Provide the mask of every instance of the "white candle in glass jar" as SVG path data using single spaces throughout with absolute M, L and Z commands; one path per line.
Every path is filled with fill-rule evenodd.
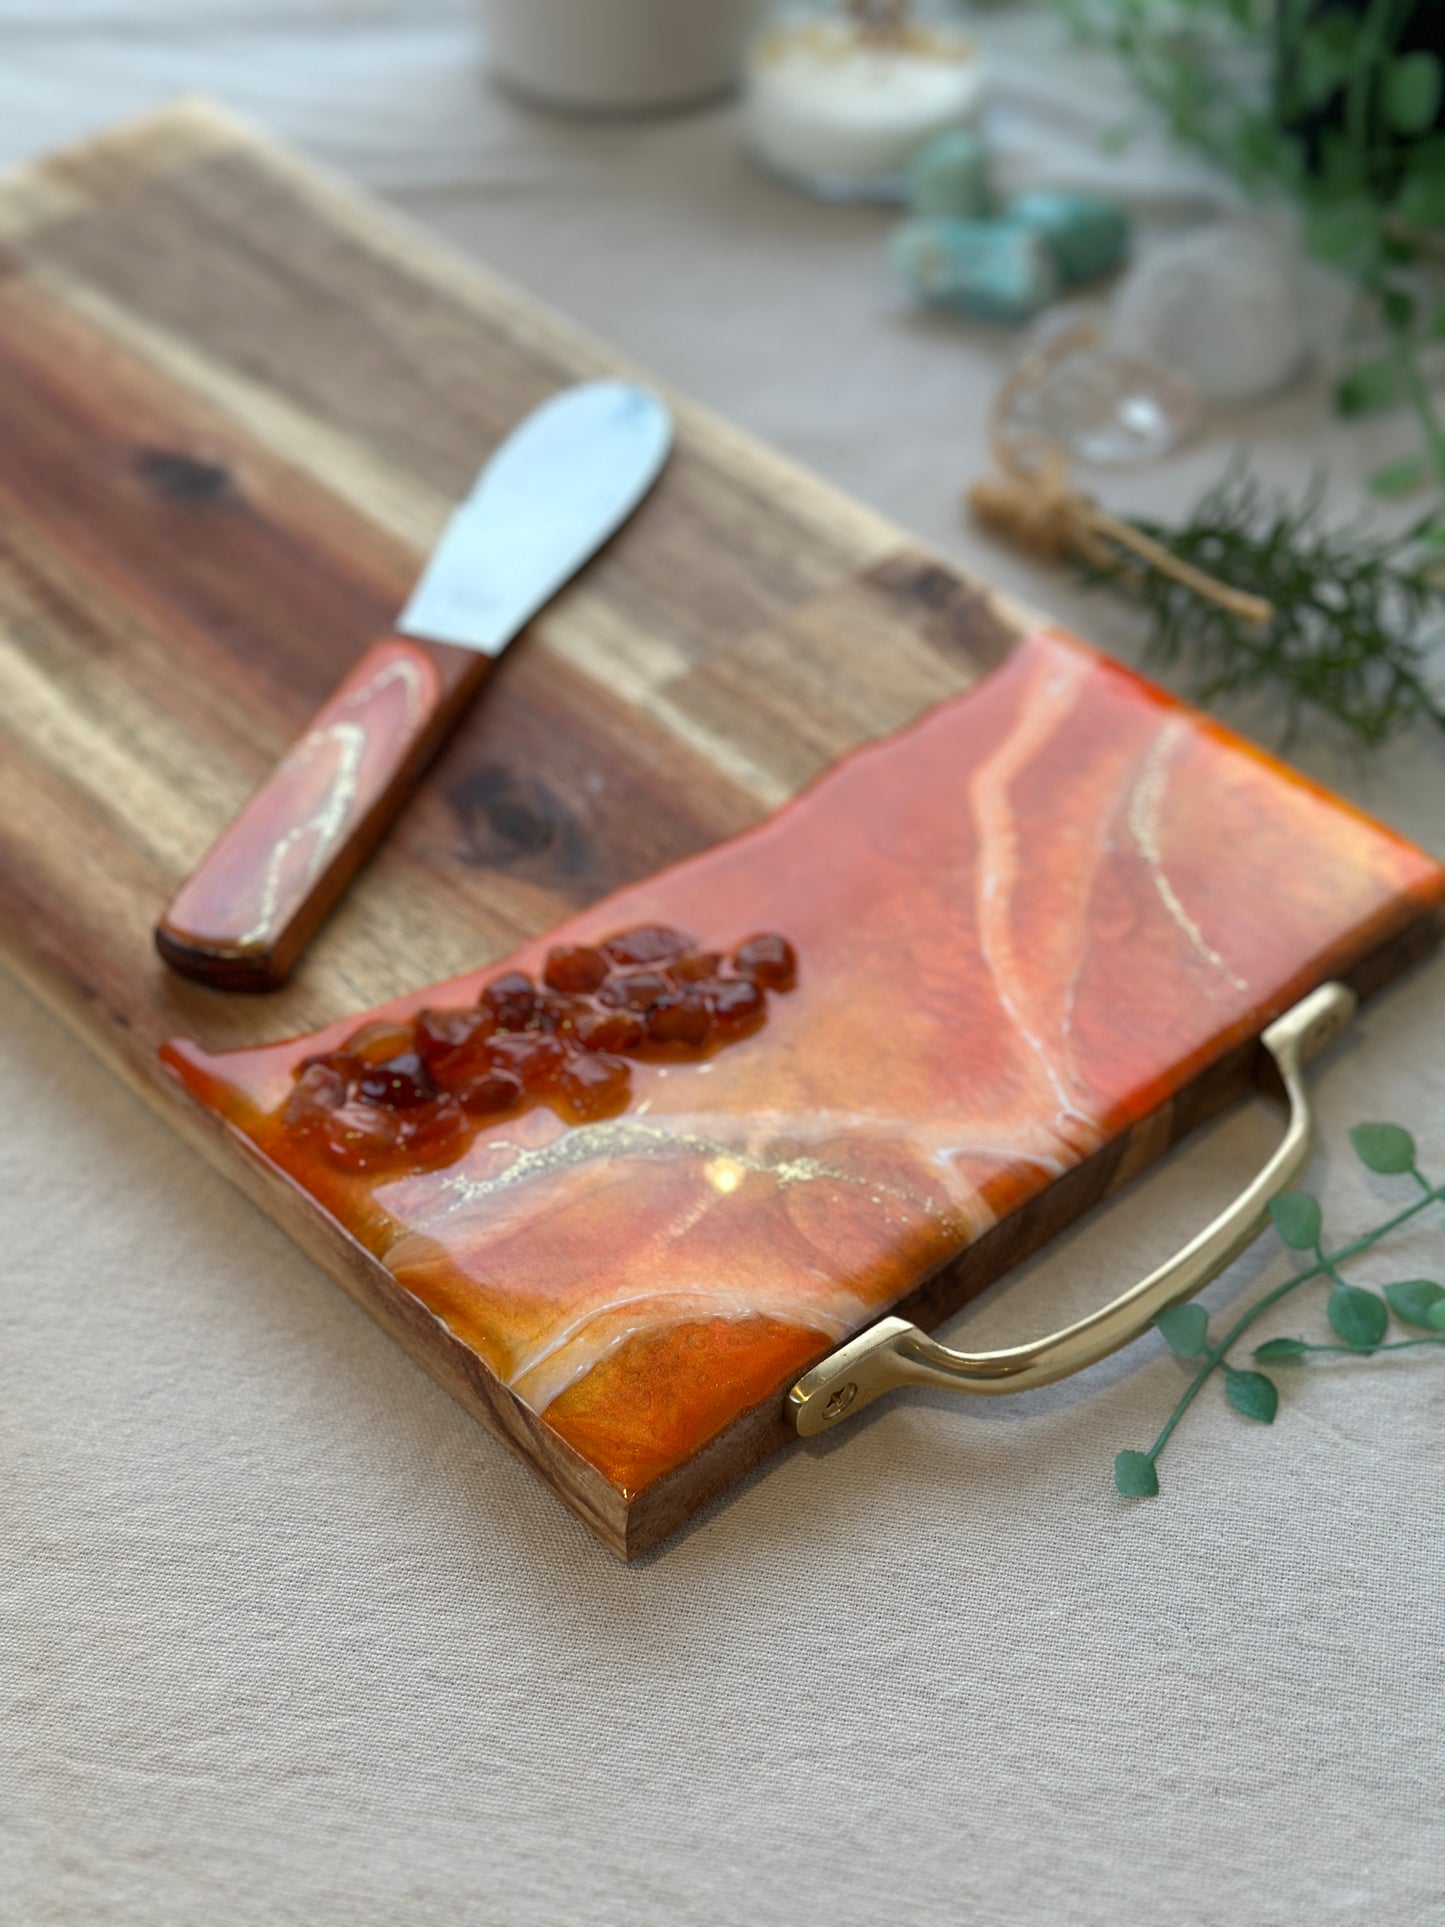
M 849 20 L 821 17 L 780 23 L 758 37 L 750 48 L 745 77 L 744 136 L 752 156 L 767 168 L 822 193 L 884 196 L 896 190 L 911 155 L 935 136 L 971 122 L 977 112 L 981 83 L 980 63 L 973 45 L 962 35 L 923 25 L 905 25 L 889 38 L 870 37 Z

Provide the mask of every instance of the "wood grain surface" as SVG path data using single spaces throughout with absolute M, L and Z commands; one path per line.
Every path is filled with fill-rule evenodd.
M 626 368 L 505 288 L 441 257 L 371 208 L 211 109 L 187 105 L 13 176 L 0 193 L 0 922 L 5 958 L 89 1043 L 244 1188 L 446 1386 L 532 1464 L 616 1552 L 638 1552 L 783 1439 L 777 1411 L 763 1411 L 642 1512 L 630 1508 L 362 1250 L 195 1108 L 159 1073 L 157 1047 L 180 1032 L 222 1049 L 309 1030 L 431 981 L 476 968 L 615 889 L 756 822 L 844 750 L 909 720 L 1004 658 L 1025 625 L 1020 613 L 911 545 L 897 530 L 677 397 L 678 454 L 634 520 L 497 668 L 478 707 L 283 993 L 259 1003 L 178 981 L 155 958 L 150 933 L 160 908 L 366 644 L 385 630 L 481 454 L 562 382 Z M 983 1238 L 967 1271 L 926 1289 L 912 1315 L 932 1323 L 1246 1085 L 1252 1060 L 1244 1049 Z M 1352 976 L 1368 989 L 1435 940 L 1433 917 L 1399 928 Z

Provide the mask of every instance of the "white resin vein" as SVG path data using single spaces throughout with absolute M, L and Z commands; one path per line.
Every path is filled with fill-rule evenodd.
M 857 1294 L 836 1292 L 827 1303 L 799 1292 L 739 1290 L 719 1280 L 703 1284 L 691 1283 L 660 1292 L 624 1295 L 587 1308 L 578 1318 L 549 1336 L 548 1340 L 515 1361 L 507 1380 L 538 1412 L 589 1374 L 604 1356 L 635 1335 L 706 1319 L 722 1318 L 733 1321 L 762 1316 L 816 1332 L 831 1340 L 842 1340 L 867 1319 L 868 1306 Z
M 1074 705 L 1087 676 L 1087 663 L 1055 660 L 1045 664 L 1036 679 L 1019 723 L 975 774 L 968 788 L 978 832 L 978 932 L 980 951 L 1000 1003 L 1035 1060 L 1057 1103 L 1056 1120 L 1062 1136 L 1068 1121 L 1078 1125 L 1083 1148 L 1092 1148 L 1101 1137 L 1097 1121 L 1077 1106 L 1048 1047 L 1021 1006 L 1027 980 L 1015 957 L 1011 925 L 1015 890 L 1019 881 L 1018 834 L 1009 792 L 1015 778 L 1062 725 Z
M 1148 753 L 1129 802 L 1128 819 L 1132 839 L 1149 872 L 1156 894 L 1168 915 L 1186 939 L 1193 953 L 1238 992 L 1247 993 L 1250 987 L 1207 940 L 1196 922 L 1189 916 L 1164 867 L 1158 836 L 1169 763 L 1188 732 L 1184 722 L 1176 720 L 1160 733 Z

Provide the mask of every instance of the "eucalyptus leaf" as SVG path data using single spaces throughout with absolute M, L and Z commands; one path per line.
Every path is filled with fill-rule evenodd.
M 1124 1496 L 1157 1496 L 1159 1489 L 1158 1477 L 1153 1460 L 1145 1453 L 1130 1449 L 1121 1451 L 1116 1455 L 1114 1463 L 1114 1478 L 1117 1491 Z
M 1338 413 L 1348 418 L 1393 407 L 1403 400 L 1403 392 L 1399 369 L 1394 360 L 1384 358 L 1359 363 L 1347 370 L 1336 386 L 1335 402 Z
M 1427 1315 L 1427 1324 L 1432 1329 L 1445 1330 L 1445 1304 L 1438 1304 L 1433 1306 Z
M 1316 1199 L 1306 1193 L 1292 1191 L 1272 1200 L 1268 1208 L 1276 1230 L 1282 1241 L 1292 1249 L 1306 1250 L 1315 1248 L 1321 1235 L 1322 1219 L 1320 1207 Z
M 1348 14 L 1338 11 L 1324 16 L 1316 30 L 1309 33 L 1300 44 L 1296 80 L 1301 104 L 1308 109 L 1319 109 L 1343 85 L 1350 71 L 1356 35 L 1356 23 Z
M 1257 1361 L 1295 1361 L 1307 1352 L 1308 1347 L 1305 1341 L 1291 1337 L 1281 1337 L 1267 1341 L 1255 1349 L 1253 1355 Z
M 1388 1309 L 1383 1299 L 1373 1292 L 1347 1285 L 1340 1285 L 1332 1292 L 1327 1305 L 1327 1315 L 1332 1328 L 1344 1343 L 1363 1352 L 1372 1350 L 1383 1340 L 1388 1324 Z
M 1410 146 L 1407 151 L 1408 172 L 1411 178 L 1432 180 L 1445 184 L 1445 133 L 1434 133 Z
M 1264 1373 L 1225 1367 L 1225 1386 L 1227 1397 L 1234 1408 L 1250 1419 L 1266 1424 L 1273 1423 L 1278 1407 L 1278 1392 L 1272 1381 Z
M 1401 333 L 1408 331 L 1414 325 L 1417 309 L 1415 297 L 1405 289 L 1390 287 L 1384 290 L 1381 296 L 1381 308 L 1389 328 Z
M 1422 454 L 1415 454 L 1384 465 L 1368 476 L 1368 486 L 1372 493 L 1384 499 L 1390 500 L 1416 492 L 1430 480 L 1432 472 L 1427 458 Z
M 1367 162 L 1343 129 L 1326 126 L 1319 141 L 1318 169 L 1325 202 L 1342 201 L 1359 196 L 1368 186 L 1369 171 Z
M 1432 126 L 1441 103 L 1443 74 L 1440 58 L 1431 52 L 1418 51 L 1404 54 L 1393 60 L 1385 76 L 1384 105 L 1390 121 L 1397 131 L 1408 134 L 1419 134 Z
M 1387 1123 L 1361 1123 L 1350 1131 L 1351 1142 L 1362 1163 L 1373 1172 L 1390 1175 L 1406 1173 L 1414 1169 L 1417 1156 L 1415 1143 L 1411 1134 L 1398 1125 Z
M 1437 1306 L 1445 1306 L 1445 1290 L 1436 1282 L 1422 1278 L 1385 1285 L 1384 1295 L 1392 1312 L 1405 1324 L 1428 1328 L 1431 1323 L 1431 1314 Z
M 1206 1348 L 1208 1337 L 1208 1314 L 1201 1306 L 1191 1303 L 1183 1303 L 1169 1308 L 1155 1319 L 1155 1325 L 1176 1357 L 1186 1360 L 1196 1357 Z
M 1312 209 L 1307 222 L 1307 237 L 1312 250 L 1345 272 L 1366 275 L 1377 264 L 1382 240 L 1382 220 L 1376 207 L 1364 195 L 1324 202 Z
M 1445 174 L 1412 165 L 1395 203 L 1396 212 L 1402 220 L 1422 229 L 1430 229 L 1445 223 Z
M 1425 229 L 1445 224 L 1445 136 L 1433 135 L 1409 148 L 1404 181 L 1396 202 L 1396 213 L 1404 221 Z

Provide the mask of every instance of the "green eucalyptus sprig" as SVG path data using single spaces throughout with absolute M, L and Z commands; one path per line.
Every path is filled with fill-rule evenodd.
M 1409 1279 L 1384 1286 L 1383 1294 L 1348 1282 L 1343 1269 L 1390 1234 L 1445 1199 L 1445 1186 L 1432 1183 L 1420 1170 L 1414 1140 L 1401 1126 L 1366 1122 L 1351 1131 L 1351 1142 L 1362 1163 L 1373 1173 L 1409 1178 L 1417 1188 L 1414 1200 L 1382 1222 L 1336 1249 L 1325 1250 L 1321 1204 L 1306 1192 L 1289 1193 L 1273 1201 L 1270 1208 L 1276 1232 L 1290 1250 L 1313 1253 L 1313 1261 L 1261 1297 L 1212 1342 L 1207 1312 L 1195 1303 L 1184 1303 L 1165 1312 L 1154 1322 L 1177 1359 L 1199 1362 L 1189 1383 L 1150 1449 L 1119 1451 L 1114 1462 L 1115 1486 L 1125 1496 L 1148 1497 L 1159 1493 L 1157 1463 L 1171 1437 L 1205 1385 L 1218 1373 L 1229 1404 L 1247 1419 L 1272 1424 L 1279 1406 L 1279 1387 L 1267 1373 L 1233 1364 L 1229 1354 L 1258 1319 L 1291 1294 L 1314 1282 L 1329 1287 L 1325 1317 L 1338 1342 L 1318 1343 L 1295 1337 L 1274 1338 L 1253 1351 L 1255 1364 L 1291 1365 L 1321 1352 L 1361 1357 L 1445 1344 L 1445 1288 L 1430 1279 Z M 1391 1316 L 1416 1335 L 1387 1342 Z

